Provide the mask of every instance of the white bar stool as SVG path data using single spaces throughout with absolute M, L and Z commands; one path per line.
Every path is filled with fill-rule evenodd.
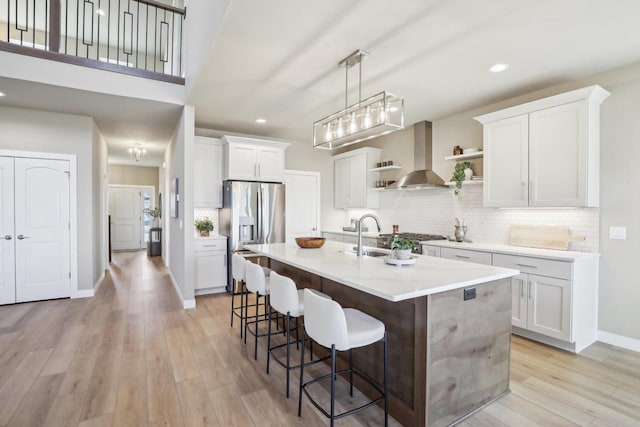
M 233 284 L 232 283 L 231 300 L 231 320 L 230 324 L 233 328 L 234 317 L 240 317 L 240 337 L 243 338 L 243 323 L 245 319 L 244 312 L 245 307 L 244 307 L 245 281 L 245 262 L 247 262 L 243 257 L 237 254 L 232 254 L 231 264 Z M 235 302 L 236 296 L 240 296 L 240 305 L 236 307 Z M 236 291 L 238 287 L 240 291 Z
M 378 320 L 358 310 L 349 308 L 344 309 L 335 301 L 316 295 L 306 288 L 304 292 L 305 310 L 305 323 L 303 333 L 303 343 L 307 335 L 315 342 L 327 348 L 331 348 L 331 373 L 311 380 L 305 383 L 303 379 L 304 371 L 304 366 L 301 362 L 299 395 L 298 416 L 301 416 L 302 404 L 302 393 L 306 394 L 313 405 L 330 419 L 330 425 L 334 426 L 334 420 L 363 410 L 384 399 L 385 426 L 388 426 L 388 401 L 387 397 L 388 379 L 387 333 L 384 324 Z M 339 414 L 335 415 L 335 384 L 337 375 L 341 375 L 349 373 L 350 395 L 353 396 L 353 374 L 358 376 L 371 384 L 381 395 L 377 398 L 361 406 Z M 384 377 L 382 390 L 369 378 L 353 370 L 351 352 L 353 348 L 363 347 L 377 342 L 382 340 L 384 347 Z M 330 413 L 321 407 L 310 395 L 305 387 L 328 378 L 331 380 L 331 402 Z M 338 351 L 349 351 L 349 369 L 336 372 L 336 357 Z M 302 346 L 301 361 L 304 361 L 304 346 Z
M 298 289 L 293 280 L 289 278 L 272 271 L 270 275 L 269 315 L 268 338 L 268 348 L 266 374 L 269 374 L 270 361 L 271 355 L 282 366 L 286 369 L 286 397 L 289 398 L 290 382 L 290 370 L 299 368 L 300 365 L 292 366 L 290 360 L 291 330 L 291 318 L 295 318 L 296 346 L 299 350 L 300 341 L 298 335 L 298 318 L 304 315 L 304 289 Z M 286 334 L 286 343 L 273 346 L 271 345 L 272 327 L 272 309 L 286 317 L 286 323 L 283 329 Z M 276 355 L 272 353 L 275 350 L 286 345 L 286 362 L 282 362 Z M 313 361 L 313 347 L 311 347 L 311 362 L 306 363 L 305 366 L 327 359 L 326 358 Z M 329 296 L 314 290 L 314 293 L 328 299 L 332 299 Z
M 269 276 L 265 276 L 265 270 L 259 265 L 245 260 L 245 278 L 246 286 L 245 301 L 244 342 L 246 343 L 247 337 L 247 333 L 251 333 L 255 337 L 254 346 L 254 357 L 257 361 L 257 350 L 258 338 L 268 335 L 267 333 L 259 334 L 259 322 L 268 320 L 264 313 L 261 320 L 259 313 L 260 298 L 265 297 L 265 310 L 266 308 L 266 299 L 270 292 L 270 281 Z M 248 296 L 250 292 L 256 295 L 255 314 L 255 320 L 249 322 L 248 315 Z M 251 323 L 255 325 L 254 330 L 249 329 L 248 326 Z

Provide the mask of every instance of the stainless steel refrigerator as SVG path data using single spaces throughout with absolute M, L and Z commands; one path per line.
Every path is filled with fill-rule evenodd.
M 285 184 L 238 181 L 225 181 L 223 187 L 223 207 L 220 212 L 220 234 L 227 236 L 228 252 L 228 291 L 232 291 L 231 262 L 231 256 L 235 253 L 246 254 L 250 252 L 242 248 L 244 244 L 279 243 L 285 242 Z

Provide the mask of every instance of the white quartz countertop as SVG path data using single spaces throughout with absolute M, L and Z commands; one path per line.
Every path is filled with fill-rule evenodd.
M 427 256 L 417 256 L 416 264 L 408 266 L 394 266 L 385 264 L 383 257 L 357 256 L 352 252 L 353 244 L 327 241 L 323 247 L 318 249 L 301 249 L 297 245 L 284 243 L 257 245 L 245 245 L 244 248 L 292 266 L 384 299 L 395 302 L 480 284 L 517 275 L 520 271 L 509 269 Z
M 456 242 L 441 240 L 433 240 L 429 241 L 423 241 L 419 243 L 433 246 L 453 248 L 514 255 L 528 256 L 532 257 L 565 261 L 574 261 L 587 258 L 598 257 L 600 253 L 594 253 L 543 249 L 524 247 L 501 244 L 478 243 Z

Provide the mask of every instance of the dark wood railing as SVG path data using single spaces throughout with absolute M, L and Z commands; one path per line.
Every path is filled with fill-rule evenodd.
M 185 10 L 150 0 L 0 0 L 0 50 L 24 54 L 38 57 L 172 82 L 184 85 L 184 70 L 182 54 Z

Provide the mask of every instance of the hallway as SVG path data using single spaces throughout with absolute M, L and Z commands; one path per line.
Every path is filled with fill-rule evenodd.
M 265 375 L 265 344 L 261 340 L 258 362 L 254 362 L 251 345 L 244 346 L 239 339 L 238 324 L 229 329 L 229 297 L 225 295 L 198 297 L 196 310 L 183 310 L 160 258 L 147 258 L 145 252 L 116 253 L 108 275 L 94 298 L 72 300 L 68 299 L 0 306 L 0 426 L 136 426 L 152 425 L 325 426 L 329 423 L 305 400 L 302 419 L 297 417 L 297 375 L 293 373 L 291 399 L 284 399 L 284 369 L 272 362 L 271 375 Z M 514 336 L 512 340 L 511 393 L 459 425 L 468 426 L 592 426 L 631 426 L 640 424 L 640 354 L 597 343 L 578 356 Z M 378 407 L 337 422 L 341 426 L 381 425 L 383 415 Z M 327 371 L 325 366 L 313 368 Z

